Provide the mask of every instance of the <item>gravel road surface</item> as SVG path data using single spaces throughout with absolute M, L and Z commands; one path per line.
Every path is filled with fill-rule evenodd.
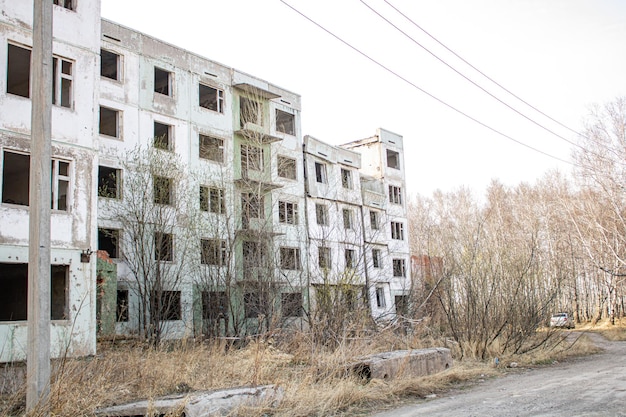
M 372 415 L 376 417 L 451 416 L 484 417 L 507 416 L 626 416 L 626 342 L 610 342 L 596 334 L 589 334 L 595 343 L 605 351 L 601 353 L 571 360 L 545 367 L 523 370 L 508 375 L 487 380 L 464 390 L 453 390 L 438 398 L 427 400 L 402 408 Z

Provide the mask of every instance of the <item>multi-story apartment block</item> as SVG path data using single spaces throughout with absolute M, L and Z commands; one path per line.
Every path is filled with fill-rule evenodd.
M 274 324 L 305 325 L 304 312 L 311 308 L 317 285 L 349 283 L 356 297 L 367 296 L 374 318 L 393 317 L 408 296 L 408 246 L 402 137 L 381 129 L 374 137 L 337 147 L 302 134 L 300 126 L 300 95 L 99 17 L 99 3 L 78 0 L 54 5 L 54 88 L 52 128 L 52 316 L 54 356 L 67 352 L 79 355 L 95 352 L 96 327 L 103 334 L 140 334 L 147 337 L 164 338 L 256 332 Z M 0 361 L 24 359 L 26 340 L 26 288 L 28 253 L 28 176 L 30 141 L 30 99 L 29 68 L 32 31 L 32 2 L 5 3 L 0 21 L 0 153 L 1 185 L 0 224 Z M 95 248 L 108 253 L 108 267 L 88 254 Z
M 94 106 L 98 101 L 98 66 L 100 50 L 100 20 L 98 2 L 80 2 L 80 9 L 73 10 L 69 1 L 66 6 L 54 5 L 52 126 L 51 139 L 52 152 L 51 169 L 52 176 L 51 215 L 51 336 L 52 354 L 56 356 L 66 353 L 81 355 L 95 353 L 95 331 L 96 265 L 89 253 L 96 245 L 97 200 L 95 190 L 98 154 L 97 125 Z M 0 154 L 0 361 L 21 360 L 25 358 L 27 330 L 27 294 L 29 223 L 29 177 L 31 142 L 31 111 L 32 101 L 31 64 L 33 3 L 26 1 L 15 2 L 1 1 L 0 6 Z

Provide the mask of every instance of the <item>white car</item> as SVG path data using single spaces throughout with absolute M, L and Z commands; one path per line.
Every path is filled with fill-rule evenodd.
M 551 316 L 550 323 L 550 327 L 564 327 L 570 329 L 575 327 L 574 321 L 568 313 L 558 313 Z

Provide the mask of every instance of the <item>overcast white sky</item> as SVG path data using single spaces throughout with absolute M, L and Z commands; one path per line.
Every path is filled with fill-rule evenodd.
M 302 17 L 279 0 L 102 0 L 102 16 L 298 93 L 302 96 L 302 131 L 328 143 L 339 144 L 373 135 L 379 126 L 404 136 L 408 192 L 429 195 L 434 189 L 451 190 L 466 184 L 481 193 L 494 177 L 508 185 L 531 182 L 553 167 L 568 172 L 571 166 L 520 145 L 468 119 L 368 60 Z M 626 0 L 387 0 L 434 37 L 509 90 L 553 118 L 578 131 L 591 105 L 626 95 Z M 570 160 L 571 145 L 508 109 L 445 66 L 368 9 L 360 0 L 283 0 L 418 87 L 485 124 L 521 142 L 564 160 Z M 533 111 L 476 73 L 397 13 L 383 0 L 363 0 L 445 61 L 519 111 L 568 140 L 575 141 L 575 134 Z

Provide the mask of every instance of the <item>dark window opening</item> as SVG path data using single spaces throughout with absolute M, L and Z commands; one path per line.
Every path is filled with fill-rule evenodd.
M 316 221 L 318 225 L 328 225 L 328 209 L 325 205 L 321 204 L 316 204 Z
M 200 209 L 203 211 L 208 211 L 212 213 L 221 214 L 225 214 L 225 204 L 224 191 L 223 189 L 213 188 L 212 187 L 200 186 Z
M 170 140 L 172 126 L 158 122 L 154 122 L 154 146 L 157 148 L 167 150 L 171 149 L 171 145 Z
M 99 119 L 99 134 L 114 137 L 119 137 L 119 111 L 105 107 L 100 106 Z
M 386 306 L 385 296 L 383 287 L 377 287 L 376 290 L 376 297 L 377 307 L 380 308 L 385 308 Z
M 29 185 L 30 159 L 30 155 L 21 154 L 5 151 L 3 160 L 2 195 L 2 202 L 4 203 L 29 206 Z
M 60 6 L 69 10 L 75 11 L 75 0 L 53 0 L 53 3 L 56 5 Z
M 298 205 L 295 203 L 279 201 L 279 222 L 282 223 L 291 224 L 295 225 L 298 224 Z
M 397 204 L 402 204 L 402 191 L 401 187 L 389 185 L 389 199 L 390 203 Z
M 248 269 L 250 268 L 262 266 L 264 264 L 266 253 L 265 246 L 260 243 L 256 241 L 244 241 L 242 247 L 243 260 L 244 268 Z
M 116 322 L 129 322 L 129 291 L 125 289 L 117 289 L 116 312 Z
M 382 259 L 381 250 L 379 249 L 372 249 L 372 264 L 374 268 L 381 268 L 382 266 Z
M 51 168 L 52 184 L 52 200 L 51 209 L 56 210 L 67 211 L 69 204 L 69 189 L 70 181 L 69 172 L 70 166 L 69 162 L 56 160 L 52 160 Z
M 406 271 L 405 260 L 403 259 L 393 259 L 393 276 L 396 277 L 406 277 Z
M 53 98 L 52 100 L 53 104 L 64 107 L 71 108 L 73 104 L 72 88 L 73 78 L 73 62 L 61 58 L 53 57 L 53 83 L 52 88 Z
M 282 269 L 291 270 L 300 270 L 300 252 L 299 248 L 292 248 L 280 247 L 280 263 Z
M 269 304 L 267 300 L 267 295 L 260 290 L 254 292 L 248 291 L 244 293 L 244 302 L 245 318 L 250 319 L 256 319 L 260 316 L 266 315 L 269 311 Z
M 264 216 L 264 198 L 255 193 L 242 193 L 242 215 L 245 220 L 253 218 L 259 219 Z
M 277 160 L 277 172 L 279 177 L 295 180 L 297 179 L 297 169 L 296 171 L 297 163 L 295 159 L 294 159 L 278 155 Z
M 392 239 L 399 240 L 404 240 L 404 227 L 403 223 L 397 222 L 391 222 L 391 235 Z
M 370 217 L 370 226 L 372 230 L 377 230 L 379 229 L 379 225 L 378 212 L 374 211 L 370 211 L 369 213 Z
M 182 319 L 181 298 L 181 291 L 152 291 L 151 297 L 150 310 L 151 316 L 161 321 L 167 321 L 180 320 Z
M 347 170 L 342 168 L 341 171 L 341 175 L 342 187 L 348 189 L 352 189 L 353 187 L 352 178 L 352 174 L 350 170 Z
M 399 153 L 391 150 L 387 150 L 386 155 L 387 153 L 387 166 L 390 168 L 396 169 L 400 169 L 400 157 Z
M 120 188 L 121 170 L 104 166 L 98 166 L 98 197 L 114 198 L 117 199 L 121 197 Z
M 283 317 L 301 317 L 303 313 L 302 309 L 303 305 L 302 298 L 302 294 L 298 292 L 294 293 L 281 293 L 281 309 Z
M 345 249 L 344 253 L 345 265 L 346 268 L 354 268 L 356 264 L 356 255 L 355 250 L 351 249 Z
M 173 261 L 174 256 L 173 239 L 173 235 L 171 234 L 156 232 L 154 236 L 155 260 L 160 261 L 164 261 L 169 262 Z
M 165 177 L 155 176 L 153 179 L 153 183 L 154 203 L 159 204 L 168 205 L 172 205 L 172 179 Z
M 276 131 L 291 135 L 295 135 L 295 115 L 285 112 L 281 110 L 277 109 L 276 112 Z
M 98 250 L 103 250 L 107 252 L 110 258 L 118 258 L 119 254 L 119 230 L 115 229 L 102 228 L 98 228 Z
M 325 164 L 321 163 L 315 162 L 315 168 L 316 182 L 321 183 L 327 183 L 326 167 Z
M 199 84 L 199 105 L 200 107 L 215 111 L 223 114 L 224 108 L 224 94 L 223 90 L 217 89 L 203 84 Z
M 0 263 L 0 322 L 11 321 L 27 321 L 28 274 L 28 264 L 18 264 Z M 67 291 L 69 266 L 65 265 L 51 265 L 51 320 L 64 320 L 68 318 L 67 301 Z
M 31 50 L 8 44 L 7 69 L 7 93 L 8 93 L 28 98 L 30 97 L 30 68 Z
M 200 134 L 199 137 L 199 157 L 201 158 L 210 160 L 218 162 L 223 162 L 224 158 L 224 143 L 223 139 L 216 138 Z
M 248 171 L 248 170 L 263 171 L 264 165 L 264 153 L 262 148 L 256 146 L 241 144 L 241 166 L 244 173 Z
M 262 125 L 262 116 L 263 114 L 262 109 L 262 105 L 260 102 L 243 97 L 240 97 L 240 123 L 242 128 L 244 128 L 246 123 L 250 123 L 258 125 Z
M 324 247 L 320 246 L 319 248 L 318 246 L 318 266 L 323 269 L 330 269 L 331 267 L 331 249 L 328 247 Z
M 408 311 L 409 304 L 408 300 L 408 296 L 404 295 L 396 295 L 394 299 L 394 301 L 396 309 L 396 314 L 399 315 L 407 315 Z
M 343 224 L 345 229 L 352 229 L 353 227 L 353 215 L 352 210 L 348 209 L 343 209 Z
M 227 317 L 228 307 L 226 292 L 222 291 L 202 291 L 202 303 L 203 319 L 214 320 L 224 319 Z
M 155 67 L 154 70 L 154 91 L 160 94 L 170 96 L 171 94 L 171 73 L 161 68 Z
M 201 263 L 207 265 L 212 265 L 219 266 L 226 265 L 227 259 L 227 249 L 225 240 L 213 239 L 201 239 Z
M 120 55 L 113 52 L 101 49 L 101 67 L 100 71 L 102 77 L 108 78 L 114 80 L 119 80 L 119 73 Z

